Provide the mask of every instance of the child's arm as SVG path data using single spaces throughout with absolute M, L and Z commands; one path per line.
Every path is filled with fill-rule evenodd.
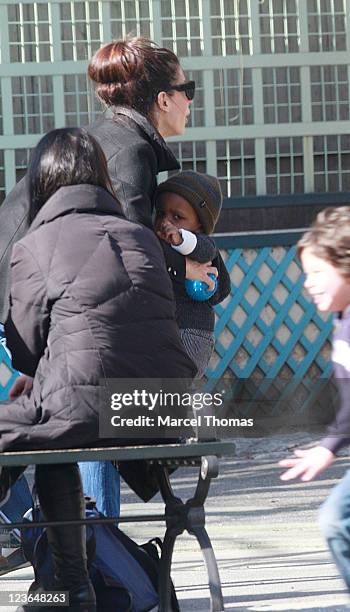
M 210 304 L 214 306 L 215 305 L 220 303 L 229 295 L 231 288 L 231 280 L 227 269 L 219 251 L 217 251 L 217 255 L 213 261 L 213 265 L 217 268 L 218 272 L 218 288 L 214 295 L 209 299 Z
M 309 449 L 297 449 L 294 451 L 295 457 L 279 461 L 279 466 L 290 468 L 280 476 L 281 480 L 288 481 L 300 477 L 301 480 L 306 482 L 314 479 L 319 474 L 332 464 L 336 457 L 334 453 L 326 447 L 320 445 Z
M 333 361 L 335 377 L 337 381 L 340 399 L 339 409 L 331 424 L 327 428 L 327 435 L 320 442 L 317 446 L 307 450 L 297 449 L 294 458 L 285 459 L 280 462 L 281 466 L 289 468 L 281 477 L 282 480 L 290 480 L 299 477 L 304 481 L 310 481 L 330 465 L 336 457 L 336 453 L 343 447 L 350 444 L 350 396 L 349 392 L 350 384 L 350 372 L 347 356 L 350 344 L 345 338 L 349 336 L 349 328 L 344 332 L 344 337 L 340 341 L 340 349 L 337 357 L 337 339 L 333 345 Z
M 205 234 L 196 234 L 188 230 L 183 229 L 179 229 L 174 225 L 168 221 L 163 221 L 160 228 L 157 232 L 159 238 L 169 243 L 172 247 L 175 250 L 181 254 L 199 263 L 205 263 L 209 261 L 212 261 L 217 254 L 217 249 L 213 240 Z

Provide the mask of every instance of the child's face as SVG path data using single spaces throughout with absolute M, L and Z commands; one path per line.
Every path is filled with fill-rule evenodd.
M 201 230 L 201 225 L 197 214 L 188 201 L 181 196 L 177 194 L 169 192 L 164 192 L 160 194 L 158 201 L 158 210 L 154 229 L 159 230 L 162 222 L 167 221 L 179 228 L 185 229 L 193 232 L 197 232 Z
M 350 280 L 339 273 L 336 267 L 330 262 L 315 255 L 311 248 L 305 248 L 301 254 L 301 261 L 305 276 L 306 276 L 304 285 L 319 310 L 326 312 L 342 312 L 350 303 Z

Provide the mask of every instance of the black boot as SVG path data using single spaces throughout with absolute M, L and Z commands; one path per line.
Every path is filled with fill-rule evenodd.
M 55 579 L 51 590 L 69 592 L 69 607 L 61 608 L 70 612 L 96 612 L 96 600 L 94 590 L 88 575 L 87 564 L 85 526 L 69 526 L 47 527 L 47 536 L 53 559 L 55 574 Z M 56 465 L 37 465 L 36 470 L 36 486 L 44 520 L 51 521 L 80 519 L 85 517 L 85 506 L 78 464 L 58 464 Z M 24 606 L 16 612 L 57 612 L 57 606 Z M 36 593 L 44 592 L 40 586 Z

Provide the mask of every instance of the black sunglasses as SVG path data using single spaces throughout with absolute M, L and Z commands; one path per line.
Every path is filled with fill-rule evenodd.
M 195 91 L 195 81 L 191 80 L 180 84 L 169 87 L 169 89 L 163 91 L 173 91 L 171 90 L 180 91 L 184 91 L 186 96 L 188 100 L 192 100 L 194 99 Z

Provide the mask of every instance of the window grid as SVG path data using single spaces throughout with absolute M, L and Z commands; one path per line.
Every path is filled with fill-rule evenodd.
M 194 56 L 199 56 L 203 55 L 204 46 L 203 37 L 202 0 L 161 0 L 161 21 L 162 45 L 172 49 L 179 57 Z
M 250 3 L 248 0 L 210 0 L 210 4 L 212 49 L 213 55 L 223 55 L 221 56 L 240 54 L 252 55 L 252 31 L 251 26 Z
M 51 76 L 30 76 L 26 77 L 12 77 L 12 93 L 14 132 L 16 134 L 31 134 L 35 133 L 42 134 L 46 132 L 54 127 L 53 85 Z
M 298 9 L 298 0 L 266 0 L 259 4 L 260 22 L 261 49 L 262 53 L 292 53 L 299 52 L 300 46 L 300 33 Z
M 205 115 L 204 92 L 203 75 L 203 71 L 198 71 L 193 70 L 185 72 L 189 80 L 194 80 L 196 84 L 196 90 L 194 100 L 190 108 L 190 114 L 188 122 L 188 127 L 201 127 L 205 126 Z
M 335 66 L 312 66 L 310 70 L 312 113 L 312 121 L 324 121 L 349 120 L 349 91 L 348 68 L 345 64 Z
M 33 150 L 29 148 L 27 149 L 19 149 L 15 150 L 15 168 L 16 182 L 18 182 L 26 173 L 30 158 L 31 150 Z
M 219 180 L 224 197 L 256 195 L 255 147 L 255 143 L 253 139 L 245 139 L 243 140 L 221 140 L 216 142 L 217 164 L 217 176 Z
M 331 136 L 320 136 L 314 137 L 314 170 L 315 192 L 327 192 L 350 191 L 350 135 L 333 135 Z
M 153 38 L 153 21 L 152 0 L 114 0 L 110 5 L 110 18 L 112 38 L 116 39 L 123 38 L 131 32 L 138 36 L 142 35 Z
M 31 4 L 17 3 L 13 5 L 9 4 L 7 7 L 8 13 L 8 26 L 10 62 L 30 62 L 53 61 L 52 27 L 51 24 L 51 8 L 49 3 L 42 4 L 37 2 Z
M 4 155 L 4 151 L 0 149 L 0 206 L 3 201 L 5 197 L 5 172 Z
M 308 24 L 309 46 L 309 51 L 314 52 L 337 51 L 346 50 L 345 0 L 308 0 Z
M 268 124 L 273 123 L 300 122 L 302 118 L 300 71 L 299 67 L 287 67 L 273 68 L 269 67 L 262 70 L 263 86 L 264 122 Z
M 65 123 L 67 127 L 82 126 L 86 125 L 95 119 L 100 114 L 102 109 L 91 87 L 90 83 L 86 74 L 77 74 L 73 75 L 68 75 L 64 76 L 64 99 Z
M 3 110 L 2 101 L 1 84 L 1 78 L 0 81 L 0 134 L 3 134 Z
M 216 125 L 234 125 L 232 124 L 246 125 L 254 123 L 253 92 L 252 73 L 252 69 L 220 69 L 214 70 L 214 85 L 215 115 Z
M 102 24 L 102 2 L 86 1 L 65 2 L 59 5 L 60 10 L 61 43 L 63 60 L 88 60 L 100 46 L 103 39 Z
M 267 138 L 265 142 L 266 152 L 265 156 L 266 176 L 266 194 L 274 194 L 299 193 L 304 191 L 304 174 L 303 151 L 303 143 L 301 137 L 293 137 L 289 138 Z
M 182 170 L 193 170 L 199 172 L 205 173 L 207 165 L 206 142 L 204 141 L 186 141 L 182 142 L 173 142 L 168 144 L 170 148 L 179 162 Z M 178 172 L 178 170 L 169 172 L 169 176 Z

